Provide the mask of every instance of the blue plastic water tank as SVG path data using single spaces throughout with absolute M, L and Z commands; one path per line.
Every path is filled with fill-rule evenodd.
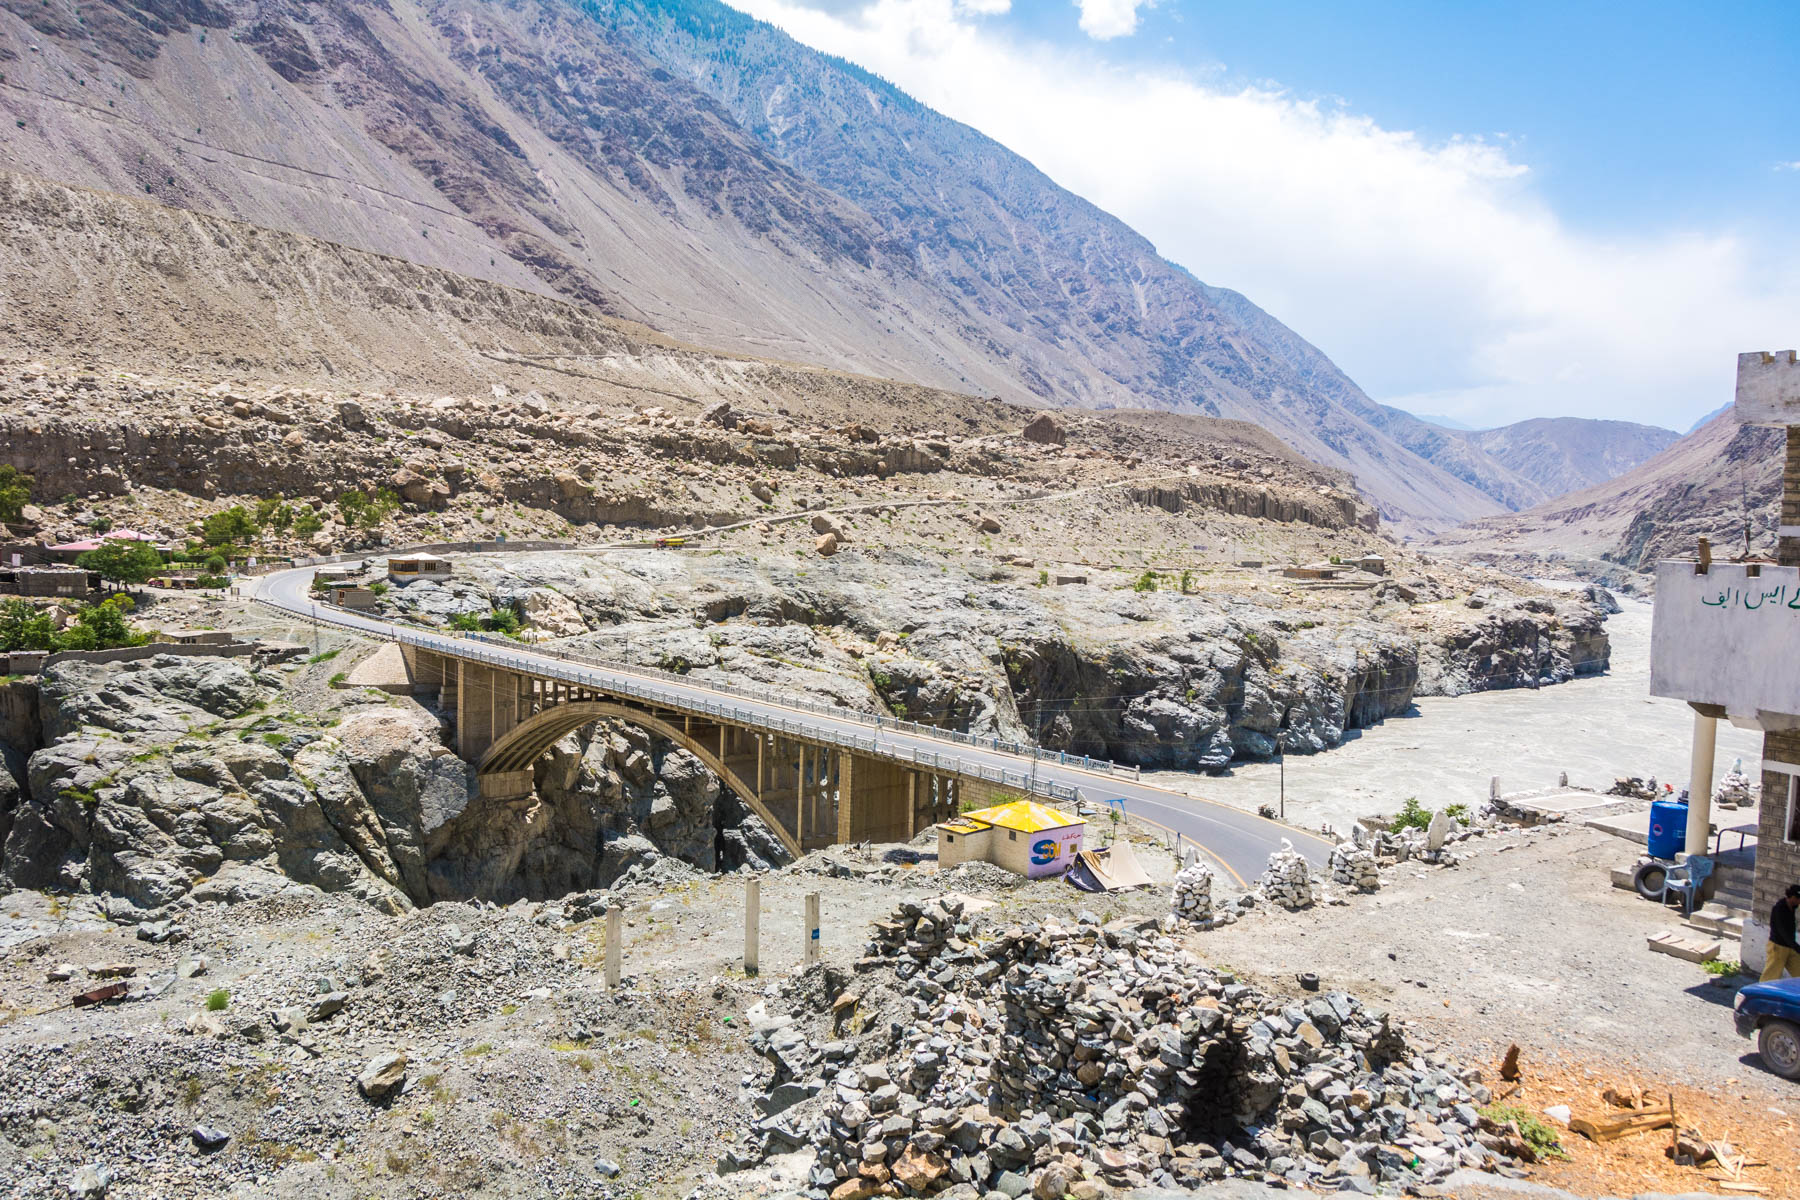
M 1648 830 L 1648 848 L 1650 856 L 1660 858 L 1672 858 L 1684 848 L 1688 813 L 1688 805 L 1682 801 L 1660 800 L 1652 802 Z

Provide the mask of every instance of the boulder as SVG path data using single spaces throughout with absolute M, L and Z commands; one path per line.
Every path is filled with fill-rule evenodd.
M 393 1052 L 375 1057 L 368 1062 L 356 1078 L 357 1087 L 364 1096 L 373 1101 L 382 1099 L 402 1083 L 406 1074 L 407 1060 L 404 1052 Z
M 830 557 L 836 554 L 839 548 L 840 537 L 835 533 L 826 533 L 815 540 L 814 548 L 816 553 L 822 557 Z
M 1050 413 L 1042 413 L 1035 417 L 1024 426 L 1023 433 L 1025 440 L 1035 443 L 1060 446 L 1066 444 L 1066 433 L 1061 423 Z

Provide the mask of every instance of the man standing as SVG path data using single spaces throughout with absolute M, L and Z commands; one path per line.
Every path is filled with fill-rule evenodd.
M 1796 946 L 1796 908 L 1800 908 L 1800 885 L 1789 885 L 1783 897 L 1774 904 L 1769 921 L 1769 936 L 1765 965 L 1760 977 L 1761 982 L 1779 979 L 1786 973 L 1800 974 L 1800 946 Z

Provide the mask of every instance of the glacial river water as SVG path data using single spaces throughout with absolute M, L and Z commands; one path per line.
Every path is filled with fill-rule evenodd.
M 1503 792 L 1554 786 L 1564 770 L 1572 784 L 1605 789 L 1617 775 L 1649 775 L 1686 787 L 1693 714 L 1684 703 L 1649 696 L 1649 652 L 1652 606 L 1646 602 L 1621 597 L 1624 610 L 1607 621 L 1613 654 L 1609 674 L 1541 689 L 1518 689 L 1418 700 L 1415 715 L 1390 719 L 1375 728 L 1354 732 L 1344 745 L 1317 756 L 1289 756 L 1285 768 L 1288 819 L 1313 826 L 1324 820 L 1346 832 L 1359 815 L 1394 810 L 1411 795 L 1429 809 L 1460 801 L 1474 806 L 1487 797 L 1490 777 L 1499 775 Z M 1279 777 L 1275 763 L 1238 764 L 1228 776 L 1187 776 L 1173 772 L 1145 772 L 1145 780 L 1247 808 L 1278 803 Z M 1754 777 L 1760 753 L 1761 735 L 1720 723 L 1715 778 L 1740 757 Z

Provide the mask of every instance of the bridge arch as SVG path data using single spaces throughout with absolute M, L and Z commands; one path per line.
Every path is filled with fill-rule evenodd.
M 709 768 L 762 819 L 797 860 L 803 853 L 799 839 L 765 802 L 764 796 L 716 753 L 683 728 L 644 709 L 609 700 L 573 700 L 544 709 L 522 722 L 492 744 L 482 756 L 476 773 L 487 776 L 526 771 L 562 737 L 582 727 L 601 720 L 617 720 L 637 725 L 682 747 Z

